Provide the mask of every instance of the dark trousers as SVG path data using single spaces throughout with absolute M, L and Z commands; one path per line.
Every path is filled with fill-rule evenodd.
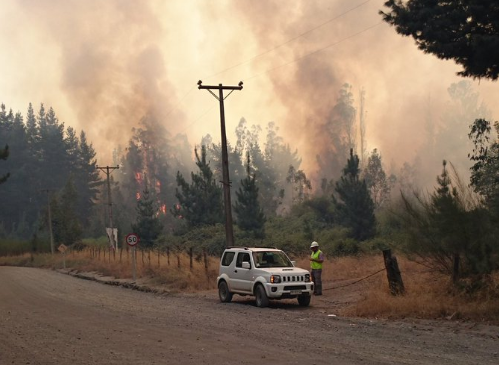
M 323 294 L 322 293 L 322 269 L 312 269 L 311 272 L 312 281 L 314 282 L 314 294 L 319 295 Z

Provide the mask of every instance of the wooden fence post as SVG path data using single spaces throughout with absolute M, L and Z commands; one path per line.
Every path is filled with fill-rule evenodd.
M 405 290 L 400 270 L 399 271 L 398 263 L 396 257 L 391 254 L 391 249 L 386 249 L 388 250 L 383 250 L 383 254 L 384 260 L 390 291 L 392 295 L 400 295 L 405 293 Z
M 203 254 L 204 266 L 206 273 L 208 270 L 208 262 L 206 248 L 203 248 Z
M 193 249 L 194 248 L 190 247 L 189 251 L 190 267 L 191 272 L 193 268 Z

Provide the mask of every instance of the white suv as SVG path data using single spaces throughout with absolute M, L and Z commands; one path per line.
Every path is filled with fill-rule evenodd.
M 270 248 L 227 248 L 222 255 L 217 281 L 220 300 L 224 302 L 231 302 L 233 294 L 255 296 L 257 307 L 266 307 L 269 303 L 269 299 L 297 298 L 298 302 L 301 306 L 309 306 L 314 284 L 311 280 L 309 271 L 294 266 L 294 264 L 282 250 Z

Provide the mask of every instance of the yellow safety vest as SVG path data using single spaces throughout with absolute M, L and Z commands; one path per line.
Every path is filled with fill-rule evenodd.
M 323 264 L 315 261 L 310 261 L 311 265 L 311 269 L 322 269 Z M 315 251 L 317 252 L 312 252 L 311 257 L 313 259 L 319 259 L 319 258 L 322 253 L 322 251 L 320 250 Z

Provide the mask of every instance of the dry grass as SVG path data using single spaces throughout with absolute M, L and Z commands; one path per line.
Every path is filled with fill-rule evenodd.
M 206 266 L 202 256 L 200 261 L 193 257 L 191 266 L 191 261 L 188 255 L 184 253 L 179 254 L 171 253 L 168 257 L 165 253 L 137 251 L 136 256 L 136 277 L 142 282 L 146 282 L 153 286 L 161 286 L 172 292 L 193 292 L 202 290 L 215 289 L 218 270 L 219 258 L 206 257 Z M 64 267 L 73 269 L 82 272 L 95 272 L 101 275 L 121 279 L 132 278 L 133 270 L 131 250 L 121 250 L 114 252 L 107 250 L 87 250 L 79 252 L 70 252 L 64 257 L 59 253 L 53 256 L 49 254 L 44 254 L 32 256 L 28 254 L 21 256 L 0 257 L 0 265 L 25 266 L 60 269 Z
M 395 296 L 390 294 L 385 271 L 369 279 L 369 285 L 362 285 L 365 289 L 360 301 L 343 310 L 343 315 L 383 318 L 395 318 L 458 319 L 499 323 L 499 273 L 492 277 L 488 286 L 471 294 L 453 287 L 448 276 L 429 271 L 420 265 L 399 257 L 399 264 L 406 291 L 405 295 Z M 364 267 L 372 266 L 367 262 L 373 258 L 367 257 L 359 260 L 359 264 L 365 263 Z
M 331 298 L 337 302 L 341 302 L 341 296 L 358 299 L 353 301 L 345 300 L 338 313 L 345 316 L 398 319 L 402 318 L 451 319 L 461 319 L 499 323 L 499 273 L 492 277 L 488 287 L 470 295 L 452 288 L 447 277 L 429 272 L 425 267 L 398 256 L 399 265 L 407 293 L 402 296 L 393 296 L 389 293 L 386 275 L 384 271 L 369 277 L 368 276 L 384 268 L 382 254 L 374 256 L 327 258 L 323 275 L 324 286 Z M 219 257 L 207 257 L 206 268 L 203 256 L 198 260 L 192 259 L 192 268 L 188 254 L 165 254 L 137 252 L 137 277 L 154 286 L 160 286 L 172 292 L 191 292 L 215 289 L 219 262 Z M 109 255 L 109 251 L 95 251 L 73 252 L 66 255 L 65 260 L 66 267 L 85 272 L 97 272 L 103 275 L 118 278 L 132 278 L 132 264 L 131 251 L 124 251 Z M 33 256 L 0 257 L 0 265 L 30 266 L 52 268 L 63 268 L 63 258 L 61 254 L 54 255 L 45 254 Z M 296 259 L 298 267 L 309 268 L 308 257 Z

